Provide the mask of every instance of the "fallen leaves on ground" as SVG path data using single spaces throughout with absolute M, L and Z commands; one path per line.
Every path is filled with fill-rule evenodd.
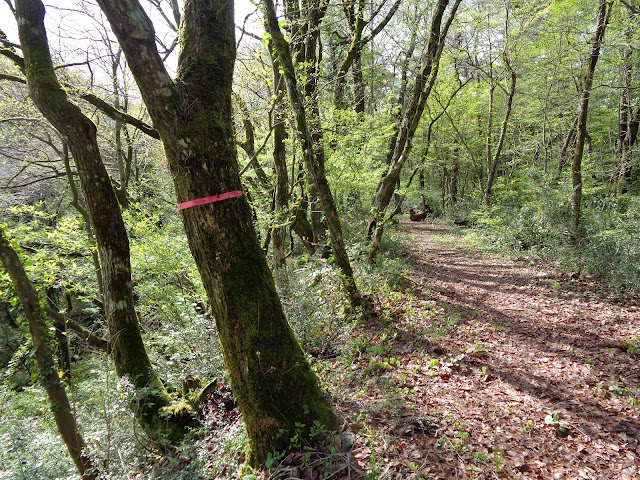
M 640 316 L 637 299 L 621 301 L 602 295 L 596 281 L 571 278 L 499 258 L 486 257 L 470 249 L 443 222 L 404 225 L 415 237 L 415 270 L 408 274 L 410 286 L 398 294 L 376 297 L 377 317 L 355 331 L 340 357 L 324 360 L 331 365 L 327 380 L 354 441 L 352 453 L 357 466 L 375 479 L 470 479 L 493 478 L 542 479 L 640 479 L 640 370 L 632 342 L 640 338 Z

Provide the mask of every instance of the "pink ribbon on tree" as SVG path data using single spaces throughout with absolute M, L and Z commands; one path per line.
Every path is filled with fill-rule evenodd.
M 243 191 L 232 191 L 216 195 L 202 198 L 180 203 L 178 205 L 179 210 L 181 210 L 192 207 L 216 202 L 228 199 L 233 198 L 239 197 L 243 195 Z

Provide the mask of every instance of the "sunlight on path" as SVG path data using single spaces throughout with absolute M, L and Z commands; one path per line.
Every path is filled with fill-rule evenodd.
M 501 470 L 516 478 L 606 478 L 625 479 L 640 478 L 638 440 L 640 436 L 640 382 L 637 356 L 627 353 L 627 341 L 639 335 L 639 314 L 637 305 L 624 305 L 594 294 L 590 285 L 573 282 L 558 275 L 520 265 L 503 258 L 488 258 L 465 248 L 464 239 L 455 235 L 455 229 L 439 223 L 405 224 L 415 237 L 417 266 L 413 280 L 420 288 L 419 294 L 437 303 L 442 315 L 455 319 L 456 326 L 440 341 L 451 356 L 463 354 L 454 371 L 437 382 L 426 376 L 416 376 L 413 400 L 445 412 L 453 421 L 447 437 L 453 446 L 463 438 L 464 448 L 475 453 L 469 465 L 479 467 L 485 457 L 502 458 Z M 475 478 L 473 474 L 457 471 L 461 478 Z M 454 427 L 463 424 L 465 435 Z

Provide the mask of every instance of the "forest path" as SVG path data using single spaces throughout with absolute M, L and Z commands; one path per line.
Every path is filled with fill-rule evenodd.
M 402 222 L 398 227 L 408 238 L 408 250 L 394 252 L 403 258 L 404 271 L 388 271 L 387 281 L 377 285 L 373 295 L 374 315 L 365 321 L 345 325 L 326 315 L 308 352 L 324 387 L 331 392 L 336 410 L 344 420 L 346 437 L 337 437 L 334 449 L 289 453 L 270 476 L 264 471 L 259 479 L 410 480 L 551 479 L 640 480 L 640 309 L 636 298 L 620 302 L 601 293 L 595 281 L 579 281 L 503 257 L 480 253 L 450 224 L 435 222 Z M 213 467 L 227 444 L 217 437 L 238 431 L 241 419 L 237 409 L 227 410 L 225 396 L 217 395 L 203 414 L 223 429 L 206 440 Z M 233 478 L 226 466 L 212 478 Z M 239 469 L 243 455 L 236 451 Z
M 396 451 L 415 450 L 395 458 L 413 458 L 414 478 L 535 478 L 640 479 L 640 371 L 637 355 L 627 352 L 629 343 L 640 335 L 640 310 L 635 302 L 618 302 L 597 293 L 597 284 L 577 281 L 502 258 L 488 257 L 468 247 L 452 226 L 439 222 L 402 224 L 415 239 L 415 270 L 409 273 L 415 296 L 410 305 L 398 304 L 396 328 L 404 334 L 405 342 L 395 342 L 394 353 L 401 355 L 406 366 L 393 372 L 397 388 L 404 388 L 405 417 L 426 415 L 433 420 L 431 431 L 414 421 L 413 427 L 391 427 L 389 433 L 396 437 Z M 400 448 L 400 437 L 413 438 Z M 419 440 L 419 433 L 431 438 Z

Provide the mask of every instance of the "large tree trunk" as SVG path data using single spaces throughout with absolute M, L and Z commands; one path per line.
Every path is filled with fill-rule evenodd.
M 0 226 L 0 262 L 9 274 L 17 293 L 28 321 L 31 336 L 35 350 L 34 356 L 38 369 L 38 380 L 46 391 L 50 402 L 50 408 L 53 414 L 59 432 L 83 480 L 92 480 L 96 478 L 98 473 L 90 459 L 85 453 L 86 445 L 78 429 L 75 417 L 52 355 L 52 339 L 46 322 L 46 318 L 36 291 L 28 277 L 17 254 L 5 236 L 4 229 Z
M 152 367 L 143 343 L 134 306 L 132 286 L 128 236 L 110 180 L 101 158 L 96 135 L 96 127 L 69 99 L 57 80 L 51 59 L 44 26 L 44 6 L 40 0 L 17 0 L 16 7 L 20 39 L 25 58 L 26 74 L 31 98 L 43 114 L 62 135 L 68 144 L 75 160 L 87 208 L 93 224 L 102 270 L 102 278 L 104 293 L 104 305 L 110 336 L 112 354 L 117 374 L 129 380 L 136 389 L 135 411 L 144 426 L 152 433 L 161 430 L 169 440 L 174 441 L 183 435 L 184 431 L 177 422 L 166 422 L 160 410 L 171 401 L 162 383 Z
M 92 225 L 91 217 L 85 207 L 81 204 L 79 194 L 76 185 L 74 176 L 71 168 L 69 146 L 65 141 L 63 144 L 62 158 L 69 187 L 71 194 L 71 204 L 81 216 L 84 224 L 83 226 L 86 233 L 87 241 L 91 248 L 91 256 L 97 283 L 100 302 L 104 302 L 104 293 L 101 268 L 100 261 L 95 238 Z
M 265 27 L 271 37 L 282 67 L 288 95 L 296 121 L 298 133 L 302 146 L 305 167 L 312 180 L 320 199 L 331 240 L 335 260 L 341 271 L 343 284 L 352 307 L 360 306 L 360 294 L 355 283 L 353 273 L 344 243 L 341 224 L 333 196 L 324 171 L 324 148 L 322 144 L 317 107 L 317 99 L 312 103 L 311 110 L 317 124 L 313 133 L 308 123 L 306 109 L 298 90 L 298 83 L 288 42 L 285 39 L 279 26 L 274 5 L 272 0 L 263 1 L 265 17 Z M 307 42 L 310 47 L 316 43 Z M 313 91 L 312 99 L 318 93 Z
M 299 423 L 309 427 L 316 421 L 333 429 L 336 425 L 336 418 L 285 318 L 265 256 L 259 245 L 246 195 L 212 203 L 203 204 L 180 210 L 188 241 L 212 306 L 227 371 L 252 444 L 248 459 L 251 465 L 263 464 L 269 452 L 285 450 Z M 232 121 L 231 90 L 235 56 L 234 15 L 233 3 L 226 0 L 187 0 L 184 8 L 177 79 L 174 83 L 168 75 L 155 46 L 155 34 L 150 20 L 137 0 L 99 0 L 99 4 L 116 34 L 152 119 L 160 134 L 174 182 L 178 202 L 182 203 L 228 192 L 241 192 Z
M 455 0 L 448 17 L 443 27 L 441 22 L 450 0 L 438 0 L 432 17 L 426 54 L 424 63 L 414 85 L 413 93 L 405 112 L 393 146 L 393 153 L 390 157 L 390 165 L 385 175 L 379 185 L 373 201 L 374 216 L 371 220 L 368 228 L 368 232 L 375 230 L 369 252 L 368 257 L 369 262 L 373 262 L 381 241 L 384 229 L 384 215 L 395 191 L 403 167 L 412 149 L 412 141 L 438 73 L 439 62 L 444 46 L 445 39 L 461 0 Z
M 572 233 L 571 238 L 573 243 L 578 242 L 581 219 L 582 187 L 582 161 L 587 132 L 586 127 L 589 101 L 593 83 L 594 74 L 605 32 L 612 9 L 613 3 L 601 0 L 597 16 L 597 23 L 596 30 L 592 39 L 592 48 L 579 105 L 578 116 L 576 142 L 572 164 L 572 183 L 573 189 L 571 205 Z

